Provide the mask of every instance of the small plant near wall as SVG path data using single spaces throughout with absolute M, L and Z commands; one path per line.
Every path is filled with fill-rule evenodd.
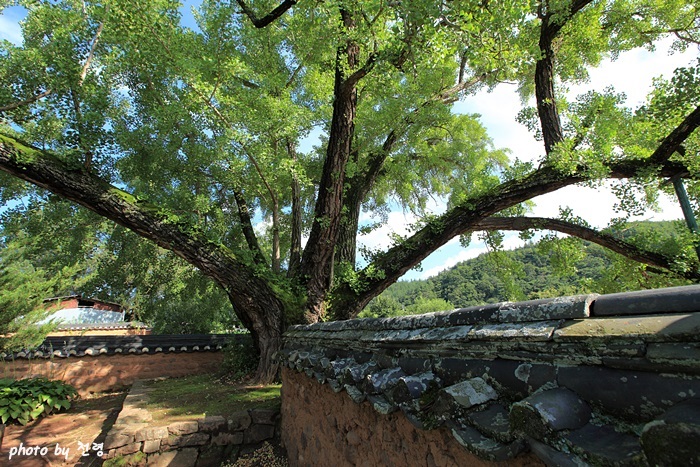
M 71 403 L 77 396 L 77 392 L 72 386 L 61 381 L 50 380 L 43 378 L 30 378 L 20 380 L 0 379 L 0 423 L 17 423 L 24 425 L 41 416 L 71 408 Z

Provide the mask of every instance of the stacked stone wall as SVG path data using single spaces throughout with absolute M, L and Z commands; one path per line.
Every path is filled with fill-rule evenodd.
M 254 447 L 265 441 L 272 439 L 279 433 L 279 409 L 253 409 L 241 411 L 227 417 L 219 416 L 212 416 L 191 420 L 179 421 L 164 425 L 154 422 L 152 415 L 142 404 L 147 400 L 150 389 L 144 386 L 141 381 L 137 381 L 132 387 L 124 402 L 123 408 L 104 442 L 105 459 L 123 458 L 125 462 L 133 461 L 141 465 L 157 466 L 184 465 L 203 467 L 208 466 L 219 466 L 228 459 L 235 459 L 238 453 L 248 447 Z

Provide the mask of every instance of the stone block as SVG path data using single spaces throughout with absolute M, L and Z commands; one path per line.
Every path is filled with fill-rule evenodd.
M 353 385 L 346 384 L 344 387 L 346 391 L 349 396 L 355 403 L 359 403 L 363 402 L 366 398 L 366 394 L 355 386 Z
M 380 395 L 370 395 L 366 398 L 372 405 L 375 411 L 383 415 L 387 415 L 394 412 L 398 410 L 397 406 L 389 401 L 384 397 Z
M 252 421 L 250 414 L 246 411 L 240 411 L 230 416 L 227 423 L 228 427 L 228 431 L 241 431 L 247 429 L 251 425 Z
M 452 428 L 452 434 L 459 443 L 471 452 L 484 459 L 496 462 L 501 462 L 506 461 L 515 457 L 524 450 L 525 445 L 520 439 L 508 444 L 504 444 L 484 436 L 477 430 L 471 427 Z
M 231 433 L 220 433 L 212 435 L 211 443 L 218 446 L 227 445 L 239 445 L 243 443 L 244 438 L 243 431 Z
M 149 454 L 154 453 L 160 451 L 161 445 L 161 440 L 159 439 L 151 439 L 144 441 L 144 442 L 142 450 L 144 453 Z
M 280 413 L 279 409 L 268 409 L 258 408 L 250 410 L 250 414 L 253 424 L 266 424 L 273 425 L 277 422 Z
M 198 456 L 198 450 L 193 448 L 189 448 L 178 451 L 172 451 L 158 455 L 149 456 L 148 463 L 149 467 L 195 467 Z
M 122 433 L 110 433 L 106 438 L 103 448 L 107 450 L 118 448 L 134 442 L 134 436 Z
M 202 446 L 208 443 L 210 439 L 210 435 L 206 433 L 193 433 L 180 436 L 177 445 L 179 447 Z
M 117 455 L 127 455 L 135 453 L 141 450 L 142 446 L 142 442 L 134 442 L 118 448 L 116 450 Z
M 641 437 L 641 442 L 645 455 L 651 465 L 700 465 L 700 452 L 698 448 L 700 444 L 700 399 L 691 399 L 674 406 L 655 420 L 645 425 Z
M 134 437 L 135 441 L 159 440 L 163 438 L 167 438 L 169 434 L 168 427 L 150 427 L 139 430 L 135 433 Z
M 365 393 L 375 395 L 384 393 L 388 389 L 397 384 L 400 378 L 407 375 L 402 369 L 397 367 L 386 369 L 370 375 L 365 380 Z
M 219 467 L 223 464 L 225 452 L 225 448 L 222 446 L 212 446 L 202 450 L 199 455 L 196 463 L 196 467 Z
M 563 430 L 572 430 L 580 428 L 587 424 L 590 419 L 591 411 L 588 405 L 573 392 L 564 388 L 558 388 L 535 394 L 513 405 L 510 412 L 511 427 L 517 431 L 541 441 L 547 439 L 555 432 Z
M 559 367 L 558 378 L 559 385 L 571 389 L 592 405 L 602 407 L 605 411 L 629 421 L 645 423 L 662 414 L 670 407 L 696 394 L 700 394 L 700 379 L 690 378 L 639 371 L 630 371 L 588 366 L 578 366 L 576 367 Z
M 494 403 L 484 410 L 477 412 L 470 412 L 467 417 L 470 423 L 482 433 L 489 437 L 497 440 L 503 443 L 509 443 L 514 440 L 514 436 L 510 428 L 509 412 L 502 404 Z
M 548 445 L 535 440 L 531 438 L 526 438 L 528 444 L 532 452 L 548 466 L 567 467 L 579 467 L 587 465 L 583 460 L 572 454 L 559 451 Z
M 176 435 L 182 435 L 194 433 L 199 430 L 199 425 L 197 421 L 181 421 L 183 422 L 178 422 L 168 425 L 168 429 L 169 433 Z
M 643 464 L 643 457 L 638 437 L 616 431 L 610 426 L 596 426 L 588 424 L 583 427 L 568 434 L 565 439 L 572 445 L 572 449 L 577 453 L 588 459 L 595 465 L 637 466 Z
M 226 419 L 221 416 L 209 416 L 202 419 L 197 420 L 199 427 L 199 431 L 209 432 L 209 433 L 217 431 L 223 429 L 227 424 Z
M 244 433 L 244 444 L 255 444 L 273 438 L 275 431 L 275 427 L 271 425 L 254 424 L 249 427 Z
M 462 408 L 470 408 L 474 406 L 479 405 L 498 398 L 497 392 L 481 378 L 476 377 L 448 387 L 440 391 L 442 395 L 447 396 Z
M 384 395 L 390 401 L 397 404 L 410 401 L 417 399 L 430 392 L 438 390 L 441 386 L 441 380 L 431 371 L 426 372 L 413 375 L 400 377 L 396 383 L 392 388 L 385 391 Z

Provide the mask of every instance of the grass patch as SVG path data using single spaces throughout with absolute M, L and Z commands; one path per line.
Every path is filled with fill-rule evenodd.
M 170 378 L 146 383 L 146 387 L 150 388 L 149 395 L 149 401 L 145 407 L 151 412 L 155 420 L 170 419 L 183 420 L 218 415 L 227 416 L 240 411 L 252 408 L 268 408 L 278 406 L 280 402 L 280 392 L 281 384 L 262 386 L 249 385 L 243 382 L 231 383 L 224 382 L 213 374 L 206 374 L 176 378 Z

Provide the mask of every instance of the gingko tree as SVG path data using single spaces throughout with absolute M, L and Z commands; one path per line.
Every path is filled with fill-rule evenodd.
M 271 381 L 278 371 L 272 357 L 288 324 L 355 317 L 370 301 L 443 244 L 474 231 L 553 230 L 591 240 L 657 270 L 697 279 L 696 263 L 645 249 L 587 226 L 578 218 L 545 219 L 527 217 L 529 199 L 569 186 L 617 179 L 622 208 L 634 209 L 654 198 L 670 177 L 696 178 L 700 106 L 697 62 L 679 70 L 671 81 L 659 81 L 646 103 L 636 110 L 624 106 L 624 97 L 612 88 L 590 93 L 570 102 L 564 92 L 568 84 L 580 81 L 603 59 L 640 46 L 652 51 L 656 42 L 671 35 L 677 48 L 695 47 L 700 40 L 697 5 L 684 1 L 607 0 L 473 1 L 270 1 L 202 2 L 194 14 L 196 26 L 182 26 L 180 4 L 171 0 L 102 2 L 66 0 L 14 2 L 26 7 L 22 44 L 0 44 L 0 157 L 2 200 L 22 199 L 26 203 L 51 203 L 56 196 L 81 206 L 179 256 L 214 281 L 226 293 L 238 318 L 252 335 L 261 356 L 256 378 Z M 538 165 L 513 161 L 494 146 L 476 115 L 454 114 L 451 106 L 470 92 L 506 81 L 518 83 L 524 103 L 534 98 L 535 107 L 524 107 L 519 117 L 544 143 Z M 421 218 L 409 236 L 397 238 L 387 251 L 366 252 L 362 261 L 356 258 L 358 234 L 368 228 L 358 222 L 363 209 L 382 214 L 398 203 Z M 432 198 L 445 200 L 447 209 L 439 215 L 425 209 Z M 309 133 L 321 135 L 314 151 L 301 148 Z

